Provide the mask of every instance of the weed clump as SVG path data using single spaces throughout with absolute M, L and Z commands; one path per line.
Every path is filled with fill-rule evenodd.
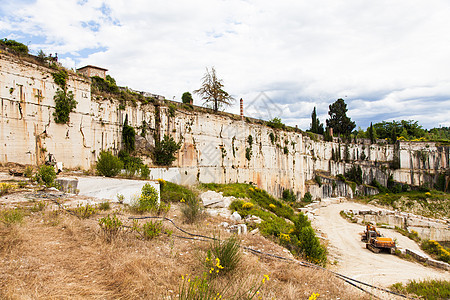
M 162 225 L 162 221 L 158 221 L 152 222 L 154 221 L 149 221 L 144 224 L 143 224 L 141 229 L 139 230 L 142 235 L 144 239 L 149 240 L 153 239 L 157 237 L 161 234 L 163 226 Z
M 6 226 L 10 226 L 14 224 L 21 223 L 22 223 L 24 217 L 24 213 L 21 209 L 17 208 L 13 209 L 10 209 L 4 210 L 0 212 L 0 221 L 6 225 Z
M 413 280 L 404 285 L 401 283 L 392 284 L 391 289 L 394 291 L 405 294 L 414 294 L 424 299 L 434 300 L 445 299 L 450 299 L 450 282 L 441 280 L 433 280 L 417 281 Z
M 229 273 L 235 270 L 238 266 L 241 260 L 242 256 L 240 249 L 240 242 L 236 235 L 231 235 L 227 240 L 221 241 L 219 237 L 211 243 L 207 252 L 207 256 L 205 260 L 205 264 L 208 270 L 212 274 L 216 268 L 215 272 L 223 274 Z
M 99 209 L 102 210 L 108 210 L 112 207 L 111 206 L 109 201 L 103 201 L 105 202 L 101 202 L 98 206 Z
M 109 214 L 105 217 L 100 219 L 99 222 L 99 226 L 100 226 L 103 233 L 103 235 L 105 239 L 108 243 L 112 242 L 118 235 L 122 227 L 123 223 L 119 220 L 115 214 L 111 216 Z
M 16 188 L 17 187 L 13 184 L 7 183 L 1 183 L 0 186 L 0 196 L 7 194 Z
M 87 203 L 86 205 L 78 204 L 77 207 L 71 210 L 74 214 L 76 216 L 81 219 L 87 219 L 97 212 L 97 208 L 93 205 L 91 205 Z
M 37 201 L 39 202 L 34 203 L 33 207 L 30 208 L 31 212 L 39 212 L 45 209 L 46 205 L 46 203 L 42 201 Z
M 203 215 L 203 209 L 198 198 L 194 195 L 190 195 L 185 199 L 181 199 L 180 201 L 184 204 L 181 208 L 184 218 L 186 223 L 193 223 L 200 219 Z

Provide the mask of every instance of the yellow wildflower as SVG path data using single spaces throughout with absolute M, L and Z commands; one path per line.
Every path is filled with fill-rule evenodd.
M 321 295 L 317 293 L 313 293 L 308 299 L 309 300 L 315 300 Z
M 251 203 L 249 202 L 247 202 L 243 204 L 242 207 L 244 209 L 251 209 L 255 206 Z
M 270 208 L 274 209 L 277 207 L 273 204 L 269 204 L 269 206 Z
M 184 203 L 186 201 L 182 198 L 180 201 L 180 202 Z

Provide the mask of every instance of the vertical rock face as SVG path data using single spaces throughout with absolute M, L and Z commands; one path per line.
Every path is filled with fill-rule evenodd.
M 25 164 L 41 164 L 50 153 L 67 168 L 79 167 L 87 169 L 93 166 L 100 150 L 111 150 L 116 153 L 120 150 L 122 125 L 127 114 L 129 124 L 146 138 L 138 140 L 138 152 L 144 155 L 144 161 L 152 166 L 150 152 L 155 143 L 154 138 L 169 135 L 183 144 L 172 167 L 151 169 L 151 176 L 186 184 L 192 184 L 198 181 L 219 183 L 252 182 L 276 196 L 281 196 L 283 189 L 292 189 L 299 197 L 309 190 L 314 196 L 323 197 L 334 195 L 351 195 L 364 192 L 332 179 L 338 174 L 342 174 L 354 165 L 360 165 L 363 175 L 363 183 L 370 184 L 374 179 L 384 185 L 391 174 L 395 181 L 417 185 L 435 181 L 437 175 L 449 169 L 449 147 L 423 142 L 400 142 L 396 145 L 371 144 L 363 139 L 357 144 L 345 144 L 334 142 L 324 142 L 321 137 L 309 136 L 295 130 L 286 131 L 269 128 L 259 121 L 247 122 L 239 116 L 227 114 L 213 114 L 201 109 L 176 109 L 175 114 L 171 113 L 167 101 L 160 101 L 159 105 L 138 103 L 124 107 L 115 99 L 91 94 L 90 81 L 75 74 L 69 74 L 68 90 L 73 92 L 78 103 L 67 124 L 55 124 L 53 117 L 55 103 L 53 99 L 58 87 L 53 80 L 52 74 L 55 70 L 17 59 L 0 53 L 0 98 L 1 102 L 0 145 L 0 163 L 15 162 Z M 316 174 L 322 174 L 326 179 L 321 187 L 313 185 Z M 396 161 L 398 170 L 388 169 Z M 141 130 L 146 123 L 145 131 Z

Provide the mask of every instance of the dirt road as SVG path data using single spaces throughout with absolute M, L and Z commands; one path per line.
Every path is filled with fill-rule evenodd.
M 312 223 L 314 227 L 318 228 L 329 240 L 329 248 L 330 256 L 336 258 L 337 264 L 334 270 L 349 277 L 369 283 L 386 287 L 397 282 L 401 282 L 405 283 L 409 280 L 438 279 L 450 280 L 450 272 L 424 266 L 422 264 L 401 259 L 397 256 L 384 253 L 375 254 L 366 249 L 364 243 L 360 241 L 360 233 L 364 231 L 364 227 L 362 225 L 351 223 L 340 216 L 339 211 L 346 209 L 359 209 L 359 210 L 375 208 L 373 206 L 350 202 L 335 204 L 320 208 L 315 212 L 316 216 Z M 415 242 L 393 230 L 385 229 L 380 229 L 381 233 L 388 237 L 396 238 L 400 247 L 419 251 L 423 253 Z

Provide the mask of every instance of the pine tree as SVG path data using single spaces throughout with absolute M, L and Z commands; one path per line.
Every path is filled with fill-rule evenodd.
M 329 110 L 328 115 L 329 113 L 330 118 L 326 120 L 327 127 L 332 127 L 335 133 L 344 135 L 344 136 L 348 137 L 356 126 L 355 122 L 351 121 L 350 117 L 347 117 L 346 112 L 348 111 L 346 103 L 343 99 L 339 99 L 329 106 Z

